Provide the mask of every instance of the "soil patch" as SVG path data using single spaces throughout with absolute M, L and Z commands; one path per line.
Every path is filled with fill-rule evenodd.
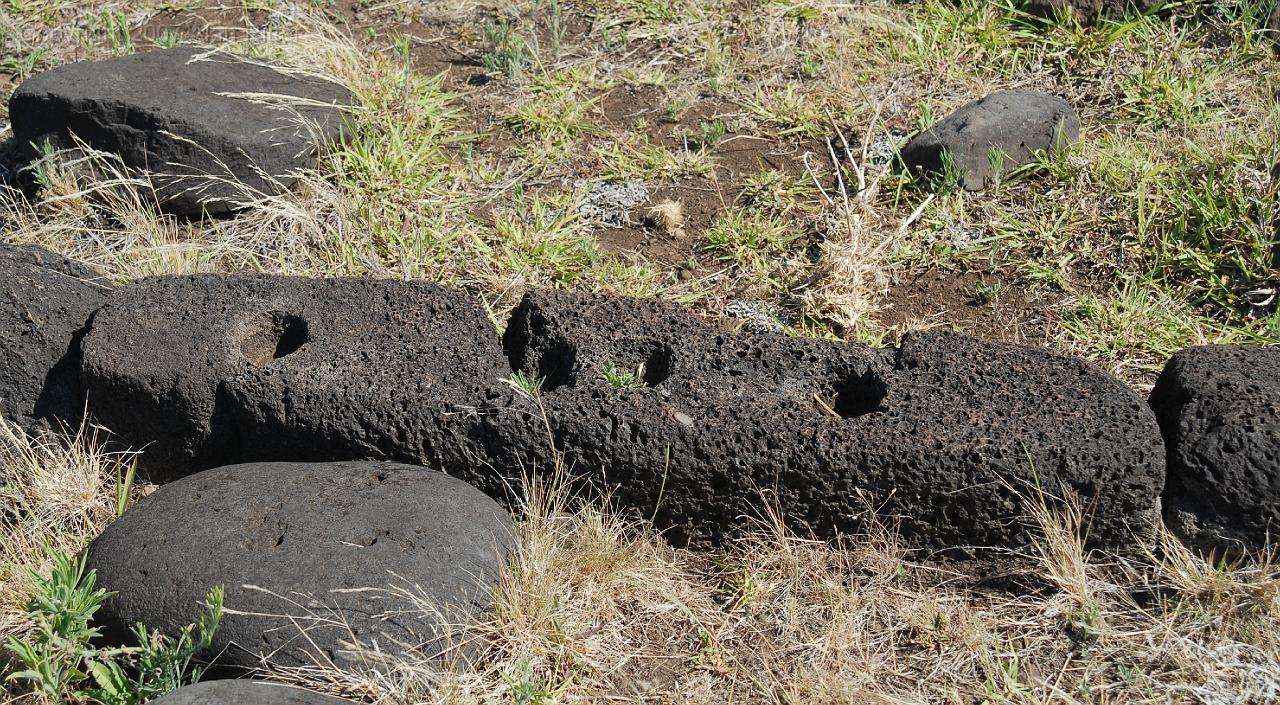
M 1051 329 L 1049 311 L 1063 295 L 1049 290 L 1027 288 L 1013 281 L 1013 277 L 995 272 L 972 271 L 956 272 L 931 269 L 904 275 L 892 284 L 882 301 L 882 309 L 878 317 L 882 324 L 899 332 L 946 325 L 958 331 L 983 339 L 1030 344 L 1048 343 Z

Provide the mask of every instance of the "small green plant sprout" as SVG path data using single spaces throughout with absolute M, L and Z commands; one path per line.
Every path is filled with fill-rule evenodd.
M 508 688 L 515 705 L 550 705 L 558 701 L 568 688 L 570 681 L 566 680 L 554 687 L 545 682 L 535 671 L 529 657 L 525 656 L 519 660 L 512 671 L 505 671 L 500 674 Z
M 63 553 L 53 555 L 53 568 L 48 578 L 37 578 L 36 591 L 26 610 L 34 626 L 32 633 L 24 640 L 10 638 L 5 645 L 24 668 L 9 675 L 7 681 L 26 681 L 46 702 L 62 702 L 75 685 L 87 677 L 81 663 L 90 641 L 100 636 L 100 632 L 90 625 L 93 616 L 108 596 L 107 591 L 95 588 L 96 575 L 92 571 L 85 575 L 83 559 L 75 559 Z
M 49 140 L 31 144 L 36 156 L 24 169 L 30 172 L 33 179 L 38 188 L 47 189 L 51 184 L 56 168 L 57 152 L 56 148 Z
M 84 560 L 59 552 L 53 554 L 53 568 L 48 578 L 36 577 L 36 590 L 26 610 L 34 629 L 24 639 L 10 638 L 5 645 L 21 668 L 7 677 L 6 681 L 25 681 L 47 703 L 93 701 L 108 705 L 139 705 L 179 687 L 198 681 L 203 671 L 191 663 L 196 655 L 208 649 L 222 615 L 223 588 L 214 588 L 207 596 L 206 610 L 197 623 L 183 628 L 176 638 L 151 631 L 140 623 L 131 630 L 136 647 L 100 648 L 91 643 L 102 634 L 92 623 L 92 618 L 111 593 L 96 586 L 96 572 L 85 570 Z
M 412 37 L 401 32 L 395 32 L 391 38 L 391 45 L 399 59 L 404 72 L 407 74 L 412 69 Z
M 726 132 L 726 128 L 722 120 L 717 120 L 703 121 L 700 122 L 700 133 L 696 140 L 697 146 L 703 149 L 710 149 L 715 147 L 723 138 Z
M 565 30 L 563 21 L 561 4 L 560 0 L 549 0 L 548 11 L 548 31 L 550 35 L 552 55 L 552 60 L 558 60 L 560 55 Z
M 995 144 L 989 146 L 988 155 L 988 160 L 991 171 L 991 186 L 998 190 L 1002 184 L 1005 176 L 1006 156 L 1005 151 Z
M 806 79 L 812 79 L 817 77 L 823 68 L 823 63 L 821 59 L 811 55 L 806 55 L 800 59 L 798 68 L 800 76 Z
M 192 664 L 193 658 L 209 649 L 223 613 L 224 589 L 220 585 L 210 590 L 206 597 L 206 609 L 196 623 L 183 627 L 176 638 L 150 630 L 143 624 L 134 624 L 131 639 L 140 646 L 117 650 L 121 655 L 115 659 L 89 663 L 89 667 L 97 687 L 89 690 L 89 696 L 105 705 L 140 705 L 173 690 L 199 681 L 205 670 Z
M 951 151 L 944 149 L 940 156 L 940 169 L 935 173 L 927 175 L 930 186 L 937 192 L 947 194 L 959 191 L 963 182 L 961 172 Z
M 926 101 L 920 105 L 920 113 L 917 122 L 917 132 L 921 133 L 926 131 L 936 123 L 937 119 L 937 115 L 934 110 L 932 105 Z
M 603 373 L 603 377 L 609 385 L 617 388 L 628 389 L 633 389 L 645 387 L 644 376 L 644 365 L 642 362 L 634 372 L 614 366 L 610 366 L 605 369 Z
M 975 293 L 977 300 L 983 304 L 990 304 L 996 301 L 1005 289 L 1005 285 L 1001 282 L 997 281 L 990 284 L 984 281 L 979 281 L 976 285 L 976 289 Z
M 181 35 L 173 30 L 165 30 L 153 40 L 155 46 L 162 49 L 170 49 L 178 46 L 181 42 Z
M 135 50 L 128 18 L 123 12 L 112 10 L 105 10 L 97 19 L 96 23 L 90 25 L 99 33 L 105 36 L 111 48 L 113 54 L 118 55 L 131 54 Z
M 535 376 L 531 374 L 520 371 L 516 371 L 505 381 L 517 392 L 531 398 L 536 398 L 539 394 L 545 378 Z
M 505 18 L 487 22 L 484 29 L 486 39 L 490 49 L 481 56 L 481 65 L 491 74 L 503 74 L 511 78 L 519 78 L 530 57 L 530 50 L 528 42 L 516 32 L 509 20 Z
M 138 464 L 136 458 L 123 467 L 123 474 L 117 471 L 115 514 L 117 518 L 123 515 L 128 507 L 136 477 L 136 473 Z
M 34 48 L 29 51 L 19 51 L 9 56 L 0 59 L 0 71 L 15 74 L 17 79 L 23 80 L 39 69 L 49 65 L 49 50 L 45 48 Z
M 679 118 L 683 113 L 691 107 L 691 102 L 688 98 L 681 96 L 677 96 L 669 99 L 665 104 L 664 109 L 669 118 L 674 120 Z

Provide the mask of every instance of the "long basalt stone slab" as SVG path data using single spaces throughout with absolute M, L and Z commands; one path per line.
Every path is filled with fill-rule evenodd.
M 819 340 L 720 332 L 677 306 L 660 302 L 541 291 L 528 294 L 515 312 L 504 341 L 512 366 L 544 381 L 539 397 L 569 468 L 610 489 L 615 500 L 657 520 L 677 540 L 726 540 L 744 525 L 744 516 L 762 516 L 761 494 L 772 494 L 783 515 L 824 538 L 863 529 L 868 507 L 898 523 L 907 539 L 922 546 L 1025 546 L 1032 538 L 1025 519 L 1027 502 L 1079 494 L 1092 515 L 1088 538 L 1092 544 L 1121 545 L 1152 525 L 1164 481 L 1164 451 L 1155 418 L 1145 403 L 1124 385 L 1088 363 L 1035 348 L 985 342 L 946 331 L 909 334 L 897 350 Z M 640 381 L 619 386 L 605 379 L 607 370 L 617 383 L 620 372 Z
M 514 391 L 503 382 L 511 374 L 492 324 L 474 297 L 428 283 L 365 279 L 319 279 L 248 274 L 156 277 L 125 287 L 97 315 L 85 340 L 82 379 L 94 417 L 134 446 L 146 449 L 142 458 L 154 477 L 165 479 L 228 463 L 268 460 L 306 461 L 390 459 L 446 470 L 500 497 L 519 484 L 519 467 L 495 467 L 490 461 L 511 455 L 503 444 L 527 445 L 526 436 L 537 437 L 535 421 L 524 413 L 500 426 L 503 432 L 490 436 L 487 417 L 508 410 Z

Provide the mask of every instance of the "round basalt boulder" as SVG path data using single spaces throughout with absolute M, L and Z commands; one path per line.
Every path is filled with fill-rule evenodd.
M 1233 555 L 1280 543 L 1280 348 L 1242 345 L 1209 345 L 1182 350 L 1167 363 L 1151 393 L 1150 403 L 1157 416 L 1167 445 L 1168 477 L 1164 500 L 1165 523 L 1190 546 L 1220 555 Z
M 181 687 L 151 701 L 151 705 L 353 705 L 352 701 L 285 685 L 244 680 L 214 680 Z
M 283 190 L 296 180 L 297 170 L 313 166 L 318 147 L 339 140 L 344 128 L 343 107 L 355 102 L 351 93 L 337 84 L 302 76 L 225 52 L 187 48 L 172 48 L 94 61 L 71 63 L 40 73 L 22 83 L 10 98 L 9 113 L 15 139 L 24 149 L 47 143 L 59 148 L 75 147 L 74 137 L 95 149 L 118 155 L 126 166 L 150 172 L 160 206 L 170 212 L 187 215 L 231 211 Z
M 1020 167 L 1033 162 L 1040 151 L 1052 154 L 1079 139 L 1080 121 L 1074 109 L 1062 98 L 1035 91 L 1016 90 L 996 92 L 962 107 L 910 141 L 901 151 L 902 161 L 912 172 L 936 178 L 945 173 L 949 157 L 961 186 L 974 192 L 986 187 Z
M 30 432 L 62 425 L 77 426 L 84 412 L 79 380 L 80 341 L 90 317 L 107 299 L 111 289 L 99 273 L 88 267 L 36 246 L 2 244 L 0 251 L 0 411 L 7 420 Z
M 209 654 L 217 665 L 232 668 L 254 668 L 266 663 L 288 667 L 330 663 L 358 668 L 374 650 L 390 655 L 414 650 L 429 658 L 450 652 L 461 643 L 468 623 L 488 607 L 503 561 L 517 548 L 511 516 L 481 492 L 454 477 L 415 466 L 373 462 L 243 464 L 214 469 L 165 485 L 130 509 L 88 547 L 88 567 L 97 571 L 99 586 L 113 592 L 96 618 L 108 643 L 127 644 L 130 626 L 138 622 L 170 634 L 198 619 L 210 588 L 224 587 L 226 613 Z

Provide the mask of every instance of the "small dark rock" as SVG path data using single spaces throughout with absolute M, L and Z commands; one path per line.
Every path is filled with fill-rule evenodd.
M 1006 176 L 1015 169 L 1033 161 L 1036 150 L 1051 153 L 1079 140 L 1080 121 L 1073 108 L 1064 99 L 1039 92 L 1018 90 L 997 92 L 962 107 L 910 141 L 901 152 L 904 164 L 913 172 L 936 177 L 944 170 L 944 153 L 950 154 L 963 187 L 968 190 L 980 190 L 995 181 L 991 156 L 992 147 L 997 148 L 1003 153 L 1002 172 Z
M 84 412 L 84 404 L 78 378 L 80 361 L 80 339 L 91 316 L 108 298 L 111 289 L 99 273 L 88 267 L 36 246 L 0 244 L 0 372 L 0 411 L 6 419 L 29 432 L 67 425 L 77 428 Z
M 288 667 L 330 663 L 351 667 L 362 662 L 353 640 L 389 655 L 415 649 L 430 657 L 446 646 L 457 646 L 469 620 L 488 607 L 503 559 L 515 550 L 516 538 L 510 516 L 492 500 L 460 480 L 424 468 L 390 463 L 353 462 L 345 463 L 256 463 L 217 468 L 165 485 L 130 509 L 88 547 L 87 567 L 97 571 L 99 586 L 114 592 L 96 617 L 108 644 L 127 644 L 130 626 L 138 622 L 169 634 L 199 619 L 208 590 L 222 584 L 227 610 L 210 651 L 216 664 L 234 669 L 260 667 L 263 661 Z
M 1152 391 L 1149 401 L 1159 420 L 1167 446 L 1168 481 L 1164 497 L 1165 523 L 1190 546 L 1220 555 L 1232 555 L 1276 544 L 1280 530 L 1280 348 L 1238 345 L 1210 345 L 1183 350 L 1170 359 Z
M 277 684 L 244 680 L 215 680 L 202 682 L 179 688 L 151 701 L 151 705 L 354 705 L 351 701 L 294 687 Z
M 15 138 L 24 149 L 47 141 L 60 148 L 73 147 L 72 134 L 97 149 L 119 155 L 127 166 L 151 172 L 161 207 L 173 213 L 193 215 L 231 211 L 263 195 L 275 195 L 293 183 L 296 171 L 313 165 L 317 146 L 332 143 L 340 137 L 345 121 L 340 107 L 355 101 L 349 91 L 333 83 L 290 75 L 230 54 L 181 47 L 90 62 L 72 63 L 41 73 L 22 83 L 10 98 L 9 113 Z

